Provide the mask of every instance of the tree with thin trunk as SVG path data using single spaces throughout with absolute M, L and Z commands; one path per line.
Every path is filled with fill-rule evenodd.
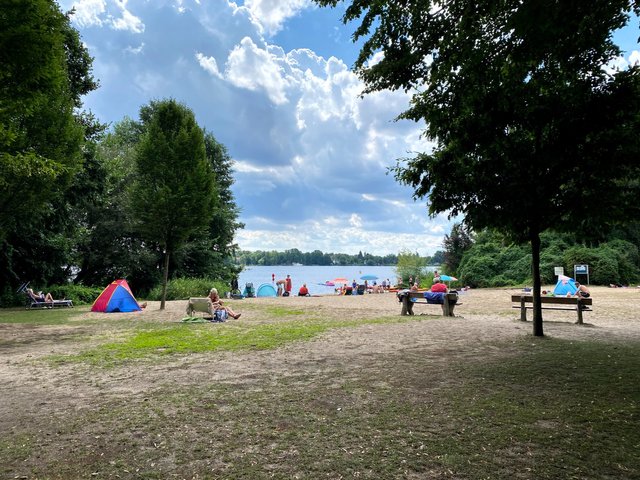
M 608 66 L 622 54 L 611 34 L 628 23 L 631 12 L 640 13 L 638 0 L 504 0 L 447 0 L 348 0 L 343 22 L 361 19 L 353 40 L 364 40 L 355 68 L 365 83 L 365 93 L 400 89 L 412 93 L 411 106 L 399 117 L 425 123 L 425 136 L 435 142 L 435 149 L 398 162 L 395 170 L 396 179 L 413 187 L 415 198 L 426 198 L 431 216 L 445 211 L 453 217 L 461 215 L 473 232 L 492 227 L 517 241 L 531 243 L 534 290 L 533 335 L 543 336 L 540 296 L 540 233 L 548 229 L 589 234 L 605 230 L 611 224 L 638 218 L 640 184 L 640 65 L 618 70 Z M 341 0 L 314 0 L 321 5 L 336 6 Z
M 157 101 L 141 109 L 141 118 L 146 127 L 145 132 L 136 150 L 136 177 L 131 192 L 131 205 L 137 229 L 145 239 L 158 244 L 164 253 L 161 309 L 165 309 L 166 291 L 169 274 L 169 263 L 171 256 L 195 231 L 207 228 L 216 204 L 215 176 L 206 156 L 203 130 L 198 125 L 191 110 L 174 100 Z

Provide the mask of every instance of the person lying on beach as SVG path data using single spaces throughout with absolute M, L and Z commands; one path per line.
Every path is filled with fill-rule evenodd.
M 26 291 L 29 297 L 35 302 L 48 303 L 53 304 L 54 300 L 51 294 L 52 293 L 46 293 L 46 295 L 41 292 L 37 294 L 34 292 L 32 288 L 27 288 Z

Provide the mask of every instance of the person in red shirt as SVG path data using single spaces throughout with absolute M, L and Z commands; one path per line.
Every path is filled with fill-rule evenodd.
M 442 280 L 436 279 L 430 290 L 432 292 L 443 293 L 447 293 L 448 289 L 445 284 L 440 281 Z
M 285 291 L 291 294 L 292 286 L 292 281 L 290 275 L 287 275 L 285 282 Z
M 299 290 L 298 296 L 309 296 L 309 291 L 305 283 L 303 285 Z

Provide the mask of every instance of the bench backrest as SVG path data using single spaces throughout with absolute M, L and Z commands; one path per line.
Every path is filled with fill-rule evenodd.
M 586 298 L 571 296 L 573 297 L 559 296 L 541 296 L 541 303 L 556 304 L 577 305 L 579 300 L 581 305 L 592 305 L 592 298 Z M 520 295 L 522 294 L 513 294 L 511 298 L 512 302 L 516 302 L 520 303 L 524 300 L 525 303 L 533 303 L 533 296 L 530 294 Z

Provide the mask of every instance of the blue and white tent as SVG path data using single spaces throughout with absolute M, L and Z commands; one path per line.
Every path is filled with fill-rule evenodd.
M 577 291 L 577 287 L 575 284 L 575 280 L 571 278 L 564 275 L 558 275 L 558 281 L 552 293 L 557 296 L 565 296 L 568 294 L 574 295 Z

